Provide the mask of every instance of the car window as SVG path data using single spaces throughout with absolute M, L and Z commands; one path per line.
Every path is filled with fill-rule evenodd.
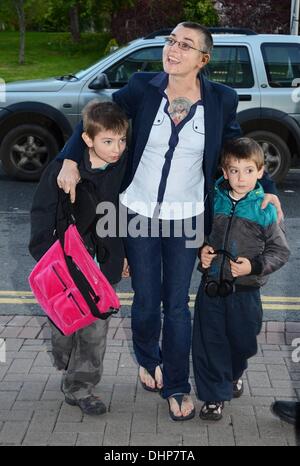
M 268 80 L 270 87 L 292 87 L 292 81 L 297 78 L 300 78 L 300 44 L 273 44 L 265 43 L 261 46 Z
M 211 60 L 205 69 L 206 76 L 213 81 L 227 85 L 236 88 L 248 88 L 253 87 L 254 81 L 251 63 L 249 53 L 247 47 L 243 46 L 215 46 L 212 53 Z
M 123 46 L 113 50 L 106 55 L 105 55 L 102 57 L 100 62 L 98 61 L 92 64 L 92 65 L 85 69 L 77 71 L 75 74 L 75 76 L 79 79 L 81 79 L 87 76 L 93 72 L 93 71 L 98 69 L 99 67 L 99 65 L 103 59 L 107 59 L 107 58 L 119 53 L 121 49 L 126 47 L 126 45 Z
M 105 71 L 112 88 L 118 88 L 127 83 L 132 74 L 143 71 L 144 72 L 157 72 L 162 71 L 162 47 L 147 47 L 149 48 L 144 48 L 129 55 Z

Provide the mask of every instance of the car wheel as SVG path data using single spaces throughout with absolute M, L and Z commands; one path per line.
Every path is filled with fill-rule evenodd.
M 283 139 L 275 134 L 271 132 L 265 131 L 255 131 L 247 134 L 247 136 L 256 140 L 261 146 L 264 152 L 265 162 L 265 166 L 267 171 L 270 175 L 274 181 L 278 183 L 284 181 L 285 178 L 289 170 L 291 163 L 291 156 L 290 151 L 287 145 Z
M 4 171 L 9 175 L 15 178 L 23 180 L 38 180 L 46 166 L 55 156 L 59 150 L 58 143 L 52 134 L 46 129 L 38 125 L 32 124 L 24 124 L 11 129 L 2 141 L 1 145 L 0 156 Z

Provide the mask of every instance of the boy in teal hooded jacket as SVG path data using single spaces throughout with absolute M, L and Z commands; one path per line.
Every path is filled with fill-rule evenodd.
M 247 366 L 247 360 L 257 353 L 257 336 L 261 330 L 262 318 L 262 307 L 259 288 L 266 283 L 268 275 L 281 267 L 288 261 L 289 249 L 282 226 L 278 224 L 276 209 L 270 203 L 265 209 L 261 208 L 264 192 L 258 180 L 262 177 L 264 169 L 264 155 L 260 146 L 251 138 L 238 138 L 227 143 L 224 148 L 221 163 L 224 176 L 218 180 L 215 187 L 213 230 L 201 250 L 200 257 L 203 276 L 196 299 L 192 345 L 194 372 L 198 398 L 205 402 L 199 416 L 205 420 L 221 420 L 224 401 L 243 395 L 242 375 Z

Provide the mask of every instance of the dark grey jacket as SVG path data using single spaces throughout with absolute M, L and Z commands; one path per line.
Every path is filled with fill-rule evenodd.
M 110 237 L 106 236 L 100 238 L 96 227 L 100 216 L 96 214 L 97 205 L 101 202 L 110 202 L 115 206 L 118 212 L 120 189 L 126 166 L 126 154 L 124 154 L 118 162 L 109 165 L 104 171 L 91 169 L 88 156 L 86 152 L 79 168 L 82 182 L 76 186 L 76 201 L 74 205 L 74 213 L 78 230 L 84 239 L 85 244 L 92 257 L 96 256 L 102 271 L 111 284 L 119 283 L 121 276 L 125 254 L 122 238 L 117 235 Z M 31 211 L 31 232 L 29 250 L 35 260 L 39 260 L 43 255 L 57 239 L 56 230 L 64 231 L 67 227 L 67 219 L 64 213 L 64 206 L 67 196 L 58 195 L 60 191 L 57 185 L 57 177 L 62 165 L 62 161 L 54 160 L 49 165 L 44 172 L 34 195 Z M 116 220 L 118 228 L 118 214 Z
M 252 271 L 250 275 L 237 278 L 235 282 L 237 286 L 243 286 L 260 287 L 267 282 L 267 275 L 277 270 L 285 264 L 288 260 L 290 252 L 282 225 L 277 224 L 277 213 L 275 208 L 271 203 L 265 209 L 261 209 L 261 205 L 264 198 L 264 192 L 262 187 L 258 182 L 256 188 L 239 201 L 233 202 L 229 195 L 229 184 L 223 177 L 217 181 L 215 188 L 214 217 L 212 232 L 207 239 L 207 243 L 215 249 L 225 249 L 236 257 L 246 257 L 251 261 Z M 229 259 L 219 254 L 213 261 L 208 271 L 208 276 L 210 280 L 232 279 Z

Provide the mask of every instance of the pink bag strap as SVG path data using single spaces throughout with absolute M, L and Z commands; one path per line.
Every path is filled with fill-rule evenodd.
M 96 304 L 99 302 L 100 298 L 96 293 L 78 266 L 73 260 L 71 256 L 67 255 L 64 248 L 66 232 L 71 225 L 76 225 L 76 221 L 74 213 L 74 209 L 69 196 L 59 189 L 59 199 L 60 205 L 58 211 L 60 211 L 60 215 L 64 216 L 66 221 L 62 221 L 62 219 L 57 219 L 57 235 L 61 245 L 67 267 L 72 278 L 77 287 L 90 309 L 90 310 L 94 317 L 102 319 L 106 319 L 108 313 L 102 314 L 98 309 Z M 62 226 L 67 224 L 67 230 Z M 89 254 L 87 250 L 85 254 Z M 69 231 L 70 235 L 71 231 Z

